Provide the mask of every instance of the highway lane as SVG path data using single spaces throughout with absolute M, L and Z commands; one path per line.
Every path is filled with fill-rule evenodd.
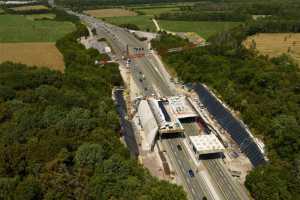
M 185 187 L 188 192 L 190 199 L 198 200 L 202 200 L 204 196 L 208 199 L 214 199 L 208 195 L 209 193 L 205 187 L 205 183 L 202 179 L 199 183 L 199 176 L 196 171 L 194 167 L 191 167 L 191 164 L 184 149 L 186 147 L 184 147 L 181 139 L 177 138 L 173 138 L 171 139 L 165 139 L 161 140 L 162 143 L 167 151 L 172 152 L 169 156 L 171 160 L 172 164 L 172 166 L 176 168 L 176 173 L 180 176 L 183 183 Z M 193 170 L 194 174 L 194 178 L 189 175 L 189 170 Z M 181 150 L 178 149 L 178 145 L 180 145 L 181 149 Z
M 148 54 L 147 45 L 141 42 L 130 33 L 121 28 L 108 24 L 106 24 L 98 20 L 84 15 L 80 15 L 80 18 L 85 21 L 91 26 L 95 28 L 100 34 L 105 36 L 109 41 L 118 56 L 120 60 L 122 56 L 126 56 L 127 45 L 128 45 L 129 53 L 134 54 L 135 53 L 134 48 L 145 48 L 145 57 L 132 58 L 131 70 L 136 82 L 139 84 L 137 80 L 140 80 L 140 77 L 135 76 L 140 74 L 138 73 L 141 72 L 150 80 L 145 80 L 144 87 L 142 88 L 147 96 L 158 93 L 164 96 L 170 96 L 174 94 L 174 90 L 172 90 L 166 82 L 165 78 L 157 67 L 153 65 L 156 61 L 153 55 Z
M 124 42 L 128 45 L 129 53 L 131 54 L 135 54 L 135 52 L 134 48 L 143 48 L 145 49 L 144 54 L 145 52 L 145 56 L 142 57 L 132 58 L 133 63 L 135 63 L 141 72 L 142 71 L 145 75 L 146 77 L 150 79 L 149 83 L 152 83 L 153 87 L 157 89 L 155 93 L 160 93 L 165 96 L 169 96 L 173 95 L 173 93 L 169 87 L 169 84 L 166 84 L 165 76 L 164 78 L 159 70 L 153 63 L 155 63 L 155 58 L 150 54 L 148 54 L 147 47 L 147 45 L 142 42 L 141 42 L 130 33 L 119 28 L 114 28 L 117 34 L 121 41 L 126 41 Z
M 212 177 L 219 180 L 217 183 L 218 187 L 222 192 L 226 199 L 231 200 L 240 200 L 238 199 L 246 200 L 250 199 L 246 192 L 232 177 L 226 169 L 221 159 L 211 159 L 209 160 L 203 160 L 204 165 L 205 165 Z M 220 180 L 219 177 L 224 177 Z
M 124 47 L 125 44 L 117 42 L 116 43 L 116 39 L 112 39 L 110 33 L 106 31 L 107 26 L 101 23 L 97 23 L 96 21 L 92 20 L 88 17 L 80 17 L 84 20 L 91 26 L 95 28 L 97 32 L 97 34 L 102 36 L 106 38 L 108 42 L 112 47 L 116 54 L 120 64 L 124 66 L 127 66 L 126 61 L 122 61 L 122 56 L 125 56 L 126 52 L 126 47 Z M 139 69 L 138 65 L 133 61 L 130 65 L 130 69 L 133 79 L 138 87 L 143 93 L 144 95 L 149 96 L 155 93 L 155 92 L 151 83 L 149 80 L 143 80 L 142 76 L 143 72 L 143 71 Z
M 184 183 L 185 187 L 192 199 L 199 200 L 202 196 L 206 196 L 209 199 L 213 199 L 215 198 L 200 186 L 206 184 L 196 178 L 191 180 L 187 173 L 189 169 L 191 169 L 190 159 L 189 155 L 181 154 L 183 155 L 178 154 L 174 149 L 178 143 L 182 146 L 184 146 L 182 140 L 171 140 L 162 140 L 169 150 L 167 152 L 170 157 L 174 158 L 173 161 L 178 167 L 177 172 L 179 176 L 180 176 Z M 160 96 L 169 96 L 174 94 L 174 91 L 171 90 L 166 82 L 159 72 L 159 70 L 155 70 L 155 66 L 149 61 L 147 57 L 133 59 L 132 75 L 136 78 L 140 71 L 145 74 L 146 80 L 142 87 L 149 87 L 143 91 L 146 96 L 153 92 L 155 94 L 159 93 Z M 144 45 L 128 32 L 112 26 L 115 35 L 113 40 L 109 32 L 106 36 L 110 39 L 110 43 L 113 47 L 114 50 L 118 49 L 116 53 L 123 56 L 126 49 L 126 44 L 129 44 L 129 48 L 134 47 L 144 47 Z M 218 176 L 213 176 L 218 183 L 219 179 L 223 179 L 222 175 L 216 175 Z M 98 24 L 98 20 L 92 20 L 91 23 Z M 216 173 L 216 167 L 209 165 L 207 168 L 212 167 Z M 103 29 L 103 23 L 102 24 L 96 29 Z M 223 187 L 225 188 L 230 190 L 233 188 Z M 154 89 L 150 89 L 150 84 Z
M 222 159 L 209 159 L 207 160 L 202 160 L 202 162 L 205 166 L 209 173 L 213 178 L 214 179 L 219 181 L 215 181 L 215 184 L 219 190 L 218 191 L 222 193 L 226 200 L 246 200 L 250 199 L 244 190 L 241 185 L 238 184 L 236 180 L 233 179 L 224 165 Z M 197 126 L 198 126 L 196 122 L 192 122 L 188 123 L 184 123 L 182 124 L 185 129 L 185 133 L 189 136 L 198 135 L 199 128 L 198 130 Z

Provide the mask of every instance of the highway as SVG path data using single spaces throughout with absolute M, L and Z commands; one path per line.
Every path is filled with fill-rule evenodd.
M 218 187 L 219 188 L 226 199 L 237 199 L 235 200 L 242 199 L 249 199 L 248 195 L 246 193 L 243 189 L 237 182 L 233 181 L 232 182 L 232 177 L 223 165 L 223 161 L 220 159 L 211 159 L 209 160 L 203 160 L 203 162 L 211 176 L 216 180 L 220 180 L 216 182 L 216 183 Z M 223 178 L 218 178 L 221 177 Z
M 202 200 L 204 196 L 210 200 L 221 200 L 225 199 L 230 200 L 246 200 L 250 198 L 240 195 L 241 191 L 233 182 L 232 178 L 222 172 L 227 171 L 223 165 L 218 164 L 219 161 L 205 161 L 205 165 L 215 182 L 217 194 L 212 194 L 207 187 L 205 182 L 199 174 L 195 171 L 195 167 L 191 158 L 186 149 L 182 138 L 175 138 L 171 139 L 162 139 L 161 141 L 175 169 L 178 176 L 179 176 L 188 195 L 190 200 Z M 159 96 L 169 96 L 176 95 L 175 90 L 170 82 L 163 74 L 158 66 L 154 56 L 150 54 L 146 51 L 144 57 L 136 58 L 132 58 L 131 68 L 130 68 L 132 77 L 138 86 L 142 91 L 143 95 L 148 96 L 153 94 Z M 103 22 L 88 16 L 83 15 L 79 15 L 80 18 L 92 28 L 96 28 L 98 34 L 104 36 L 112 47 L 120 61 L 122 60 L 122 56 L 126 56 L 126 50 L 128 44 L 129 53 L 134 53 L 134 47 L 137 47 L 146 49 L 146 45 L 138 40 L 130 33 L 123 29 Z M 193 127 L 187 129 L 188 134 L 195 134 Z M 191 177 L 188 173 L 190 169 L 194 170 L 195 177 Z M 142 75 L 145 75 L 145 80 L 140 80 Z M 179 144 L 182 148 L 182 150 L 177 149 Z M 187 125 L 192 127 L 193 125 Z
M 232 200 L 238 200 L 240 199 L 245 200 L 249 199 L 249 198 L 244 189 L 244 188 L 235 181 L 233 179 L 224 165 L 222 159 L 218 158 L 213 158 L 215 159 L 210 158 L 212 159 L 202 160 L 202 162 L 208 171 L 209 173 L 215 181 L 215 186 L 217 186 L 222 195 L 225 199 Z M 195 123 L 182 123 L 183 126 L 186 131 L 186 134 L 189 136 L 197 135 L 198 130 L 199 131 L 197 123 L 193 122 Z

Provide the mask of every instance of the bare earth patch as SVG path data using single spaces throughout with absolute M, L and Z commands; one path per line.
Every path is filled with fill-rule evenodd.
M 119 9 L 118 8 L 114 9 L 104 9 L 88 10 L 83 12 L 92 16 L 100 18 L 111 17 L 129 16 L 135 16 L 138 14 L 133 11 L 123 9 Z
M 244 40 L 244 45 L 248 48 L 253 47 L 251 48 L 256 48 L 261 54 L 270 56 L 271 57 L 275 57 L 279 56 L 284 53 L 289 55 L 295 59 L 300 66 L 300 33 L 261 33 L 250 37 L 249 36 L 245 42 Z
M 54 43 L 0 43 L 0 62 L 10 61 L 30 65 L 32 66 L 45 67 L 63 72 L 64 72 L 64 63 L 62 55 L 56 47 Z

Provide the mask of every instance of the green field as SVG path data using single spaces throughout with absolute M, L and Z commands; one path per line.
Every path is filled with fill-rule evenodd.
M 26 15 L 26 18 L 32 20 L 47 19 L 53 19 L 57 16 L 56 15 L 51 13 L 48 13 L 44 14 L 36 14 Z
M 0 42 L 54 42 L 58 39 L 62 37 L 66 34 L 74 30 L 75 30 L 75 25 L 69 22 L 62 22 L 47 20 L 43 20 L 35 21 L 28 19 L 24 16 L 18 15 L 0 15 Z
M 117 25 L 129 23 L 137 25 L 141 30 L 147 30 L 154 31 L 156 30 L 154 25 L 152 21 L 151 20 L 152 16 L 144 15 L 139 15 L 137 16 L 133 16 L 121 17 L 117 17 L 105 18 L 106 21 L 113 24 Z
M 176 21 L 162 20 L 157 21 L 159 22 L 160 27 L 164 30 L 176 32 L 195 32 L 199 34 L 202 37 L 206 39 L 211 36 L 217 33 L 234 27 L 235 26 L 237 26 L 242 23 L 236 22 L 221 22 L 201 21 Z
M 138 11 L 144 13 L 146 15 L 159 15 L 163 13 L 178 11 L 181 10 L 177 7 L 163 7 L 153 8 L 149 7 L 151 8 L 143 8 L 135 9 L 135 11 Z

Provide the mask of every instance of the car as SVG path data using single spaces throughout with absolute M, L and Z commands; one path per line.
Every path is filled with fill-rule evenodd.
M 182 151 L 182 149 L 181 145 L 178 144 L 177 147 L 178 150 L 181 151 Z
M 194 170 L 189 169 L 191 170 L 188 170 L 188 173 L 191 178 L 193 178 L 195 175 L 193 171 Z

